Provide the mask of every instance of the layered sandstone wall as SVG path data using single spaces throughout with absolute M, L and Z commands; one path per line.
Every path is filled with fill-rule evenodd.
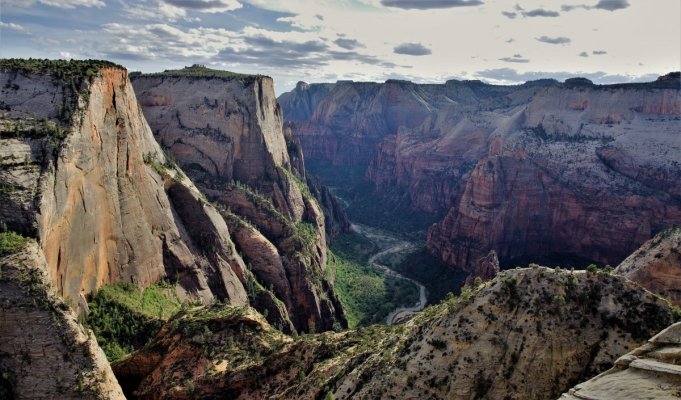
M 475 81 L 450 81 L 443 85 L 417 85 L 394 81 L 378 84 L 344 82 L 332 85 L 303 85 L 279 98 L 285 113 L 297 116 L 286 122 L 300 139 L 308 159 L 331 163 L 340 167 L 358 166 L 366 169 L 366 178 L 375 184 L 377 197 L 401 188 L 414 209 L 443 214 L 442 221 L 429 230 L 428 249 L 452 267 L 472 271 L 477 260 L 495 249 L 502 262 L 555 255 L 569 255 L 615 265 L 655 233 L 681 221 L 681 200 L 676 182 L 681 178 L 679 122 L 681 118 L 681 93 L 678 73 L 671 73 L 651 83 L 603 86 L 594 85 L 586 80 L 569 80 L 562 84 L 548 79 L 517 86 L 494 86 Z M 296 105 L 303 103 L 315 110 L 306 120 Z M 414 117 L 404 122 L 400 116 Z

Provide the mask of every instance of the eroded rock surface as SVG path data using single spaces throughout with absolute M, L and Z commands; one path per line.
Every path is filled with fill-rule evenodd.
M 63 297 L 74 302 L 105 284 L 127 281 L 144 287 L 163 278 L 178 282 L 183 295 L 208 301 L 216 297 L 237 304 L 247 304 L 247 299 L 242 272 L 245 266 L 236 253 L 225 223 L 180 170 L 172 167 L 156 142 L 138 105 L 125 69 L 113 65 L 91 70 L 91 76 L 76 78 L 70 84 L 58 67 L 46 73 L 8 68 L 0 71 L 0 81 L 4 83 L 3 100 L 9 110 L 2 114 L 3 133 L 0 148 L 2 191 L 0 218 L 8 229 L 37 237 L 44 252 L 52 285 Z M 202 233 L 191 226 L 201 220 Z
M 87 331 L 78 323 L 76 315 L 66 303 L 53 291 L 46 272 L 48 267 L 41 249 L 34 241 L 25 248 L 15 254 L 0 256 L 0 397 L 11 399 L 88 399 L 125 400 L 124 395 L 104 355 L 91 332 Z
M 590 380 L 576 386 L 561 396 L 559 400 L 599 400 L 644 399 L 669 400 L 678 399 L 681 395 L 681 323 L 676 323 L 659 333 L 642 346 L 623 356 L 616 361 L 614 367 Z
M 660 233 L 645 243 L 638 250 L 628 257 L 616 268 L 616 272 L 652 291 L 661 295 L 669 297 L 676 305 L 681 305 L 681 228 L 673 228 Z

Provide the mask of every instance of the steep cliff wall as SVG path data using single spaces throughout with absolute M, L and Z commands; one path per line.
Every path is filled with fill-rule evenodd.
M 308 160 L 323 160 L 343 167 L 359 165 L 367 169 L 365 177 L 376 185 L 377 197 L 401 187 L 414 209 L 444 214 L 445 218 L 428 232 L 428 249 L 452 267 L 472 271 L 476 261 L 494 249 L 504 264 L 516 259 L 539 258 L 552 255 L 569 255 L 615 265 L 658 231 L 681 221 L 681 200 L 676 182 L 681 178 L 679 122 L 681 115 L 681 93 L 678 73 L 672 73 L 648 84 L 597 86 L 585 80 L 569 80 L 562 84 L 549 79 L 516 86 L 494 86 L 475 81 L 450 81 L 443 85 L 420 85 L 391 81 L 384 84 L 340 83 L 332 85 L 302 85 L 279 98 L 285 113 L 297 116 L 286 123 L 301 140 Z M 315 110 L 308 119 L 295 119 L 307 115 L 296 107 L 302 103 Z
M 345 318 L 326 275 L 326 240 L 324 214 L 305 183 L 304 163 L 299 144 L 292 138 L 287 139 L 282 130 L 282 115 L 274 94 L 272 78 L 267 77 L 238 75 L 194 66 L 181 70 L 135 77 L 133 83 L 146 117 L 157 139 L 174 157 L 209 198 L 224 207 L 223 213 L 232 231 L 240 232 L 235 237 L 236 246 L 258 281 L 265 288 L 271 288 L 284 305 L 290 319 L 297 328 L 303 330 L 329 330 L 337 323 L 343 327 Z
M 4 103 L 0 177 L 3 183 L 3 206 L 0 210 L 0 218 L 8 229 L 30 234 L 39 240 L 47 261 L 48 273 L 56 290 L 74 304 L 104 284 L 129 281 L 144 287 L 163 278 L 179 282 L 178 290 L 185 296 L 207 300 L 217 297 L 235 304 L 247 304 L 243 272 L 245 268 L 230 239 L 227 227 L 214 208 L 202 199 L 198 191 L 184 174 L 170 165 L 156 142 L 140 110 L 125 70 L 111 65 L 45 61 L 31 68 L 10 60 L 4 63 L 0 72 Z M 202 221 L 205 230 L 198 232 L 190 226 L 196 221 Z

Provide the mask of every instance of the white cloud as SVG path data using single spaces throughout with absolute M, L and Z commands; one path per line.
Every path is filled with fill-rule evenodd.
M 222 13 L 235 10 L 241 8 L 242 6 L 238 1 L 234 0 L 162 0 L 166 4 L 175 7 L 198 12 L 209 13 Z
M 122 2 L 122 7 L 127 17 L 131 19 L 151 20 L 175 22 L 181 19 L 192 21 L 200 21 L 200 19 L 188 17 L 185 9 L 168 4 L 161 0 L 157 0 L 152 2 L 140 1 L 135 1 L 132 3 L 126 2 Z
M 27 7 L 31 6 L 36 3 L 39 3 L 54 7 L 66 9 L 72 9 L 78 7 L 94 7 L 98 8 L 105 7 L 106 4 L 101 0 L 4 0 L 4 2 L 10 5 L 22 7 Z
M 9 23 L 1 21 L 0 22 L 0 28 L 3 29 L 11 30 L 20 32 L 24 32 L 25 28 L 23 26 L 13 23 Z

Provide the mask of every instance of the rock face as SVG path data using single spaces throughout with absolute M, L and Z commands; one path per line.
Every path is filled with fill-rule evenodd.
M 660 233 L 650 240 L 643 244 L 644 245 L 627 258 L 616 268 L 616 272 L 652 291 L 661 295 L 669 297 L 675 304 L 681 306 L 681 228 L 674 228 Z
M 293 339 L 280 335 L 246 309 L 212 307 L 191 310 L 169 322 L 149 345 L 113 367 L 131 398 L 148 399 L 178 399 L 227 397 L 237 399 L 263 398 L 318 399 L 332 394 L 337 399 L 367 398 L 545 399 L 556 398 L 576 383 L 610 368 L 617 356 L 640 345 L 650 336 L 672 323 L 672 313 L 667 302 L 621 277 L 597 273 L 560 271 L 540 267 L 531 269 L 505 271 L 480 287 L 427 309 L 405 325 L 375 326 L 355 331 L 309 335 Z M 250 357 L 242 352 L 243 348 L 254 349 Z
M 304 162 L 299 143 L 293 137 L 286 137 L 282 129 L 282 115 L 274 94 L 272 78 L 259 76 L 227 76 L 222 72 L 194 66 L 183 70 L 134 77 L 133 84 L 145 115 L 159 143 L 169 151 L 197 185 L 210 199 L 224 208 L 223 215 L 234 214 L 227 219 L 230 230 L 237 232 L 235 239 L 236 248 L 244 257 L 260 286 L 270 289 L 284 305 L 284 315 L 271 316 L 280 320 L 290 320 L 297 329 L 305 331 L 328 330 L 335 326 L 346 326 L 345 317 L 325 272 L 327 250 L 324 213 L 305 182 Z
M 452 267 L 472 272 L 478 260 L 494 249 L 502 262 L 556 255 L 574 256 L 615 265 L 656 233 L 681 221 L 681 199 L 678 182 L 681 178 L 679 122 L 681 118 L 681 73 L 671 73 L 652 83 L 600 86 L 576 79 L 562 84 L 549 79 L 516 86 L 494 86 L 475 81 L 449 81 L 443 85 L 418 85 L 401 81 L 389 81 L 383 84 L 342 82 L 330 85 L 301 85 L 279 98 L 290 129 L 300 139 L 308 160 L 326 162 L 341 167 L 359 166 L 366 169 L 365 178 L 375 183 L 377 195 L 402 189 L 414 209 L 444 214 L 444 218 L 428 232 L 428 250 Z
M 91 333 L 84 330 L 67 304 L 53 292 L 46 273 L 48 266 L 41 249 L 35 242 L 16 254 L 0 256 L 0 339 L 0 397 L 8 399 L 91 399 L 124 400 L 124 395 L 104 355 Z
M 198 191 L 184 174 L 170 165 L 155 140 L 139 108 L 125 69 L 107 64 L 93 66 L 85 77 L 76 69 L 88 62 L 64 63 L 45 61 L 39 70 L 13 65 L 10 59 L 0 70 L 5 109 L 2 118 L 3 129 L 0 150 L 0 178 L 3 186 L 0 216 L 5 228 L 37 237 L 47 262 L 47 272 L 56 291 L 74 304 L 103 285 L 123 281 L 133 282 L 143 287 L 164 278 L 178 282 L 179 289 L 186 296 L 207 301 L 216 297 L 240 305 L 248 303 L 244 275 L 245 265 L 235 250 L 225 223 L 214 208 L 202 199 Z M 191 225 L 201 221 L 201 229 Z
M 560 397 L 560 400 L 585 400 L 596 399 L 600 400 L 633 399 L 647 399 L 670 400 L 678 399 L 681 394 L 681 323 L 676 323 L 652 338 L 647 343 L 622 357 L 617 360 L 614 367 L 592 379 L 576 386 L 567 393 Z

